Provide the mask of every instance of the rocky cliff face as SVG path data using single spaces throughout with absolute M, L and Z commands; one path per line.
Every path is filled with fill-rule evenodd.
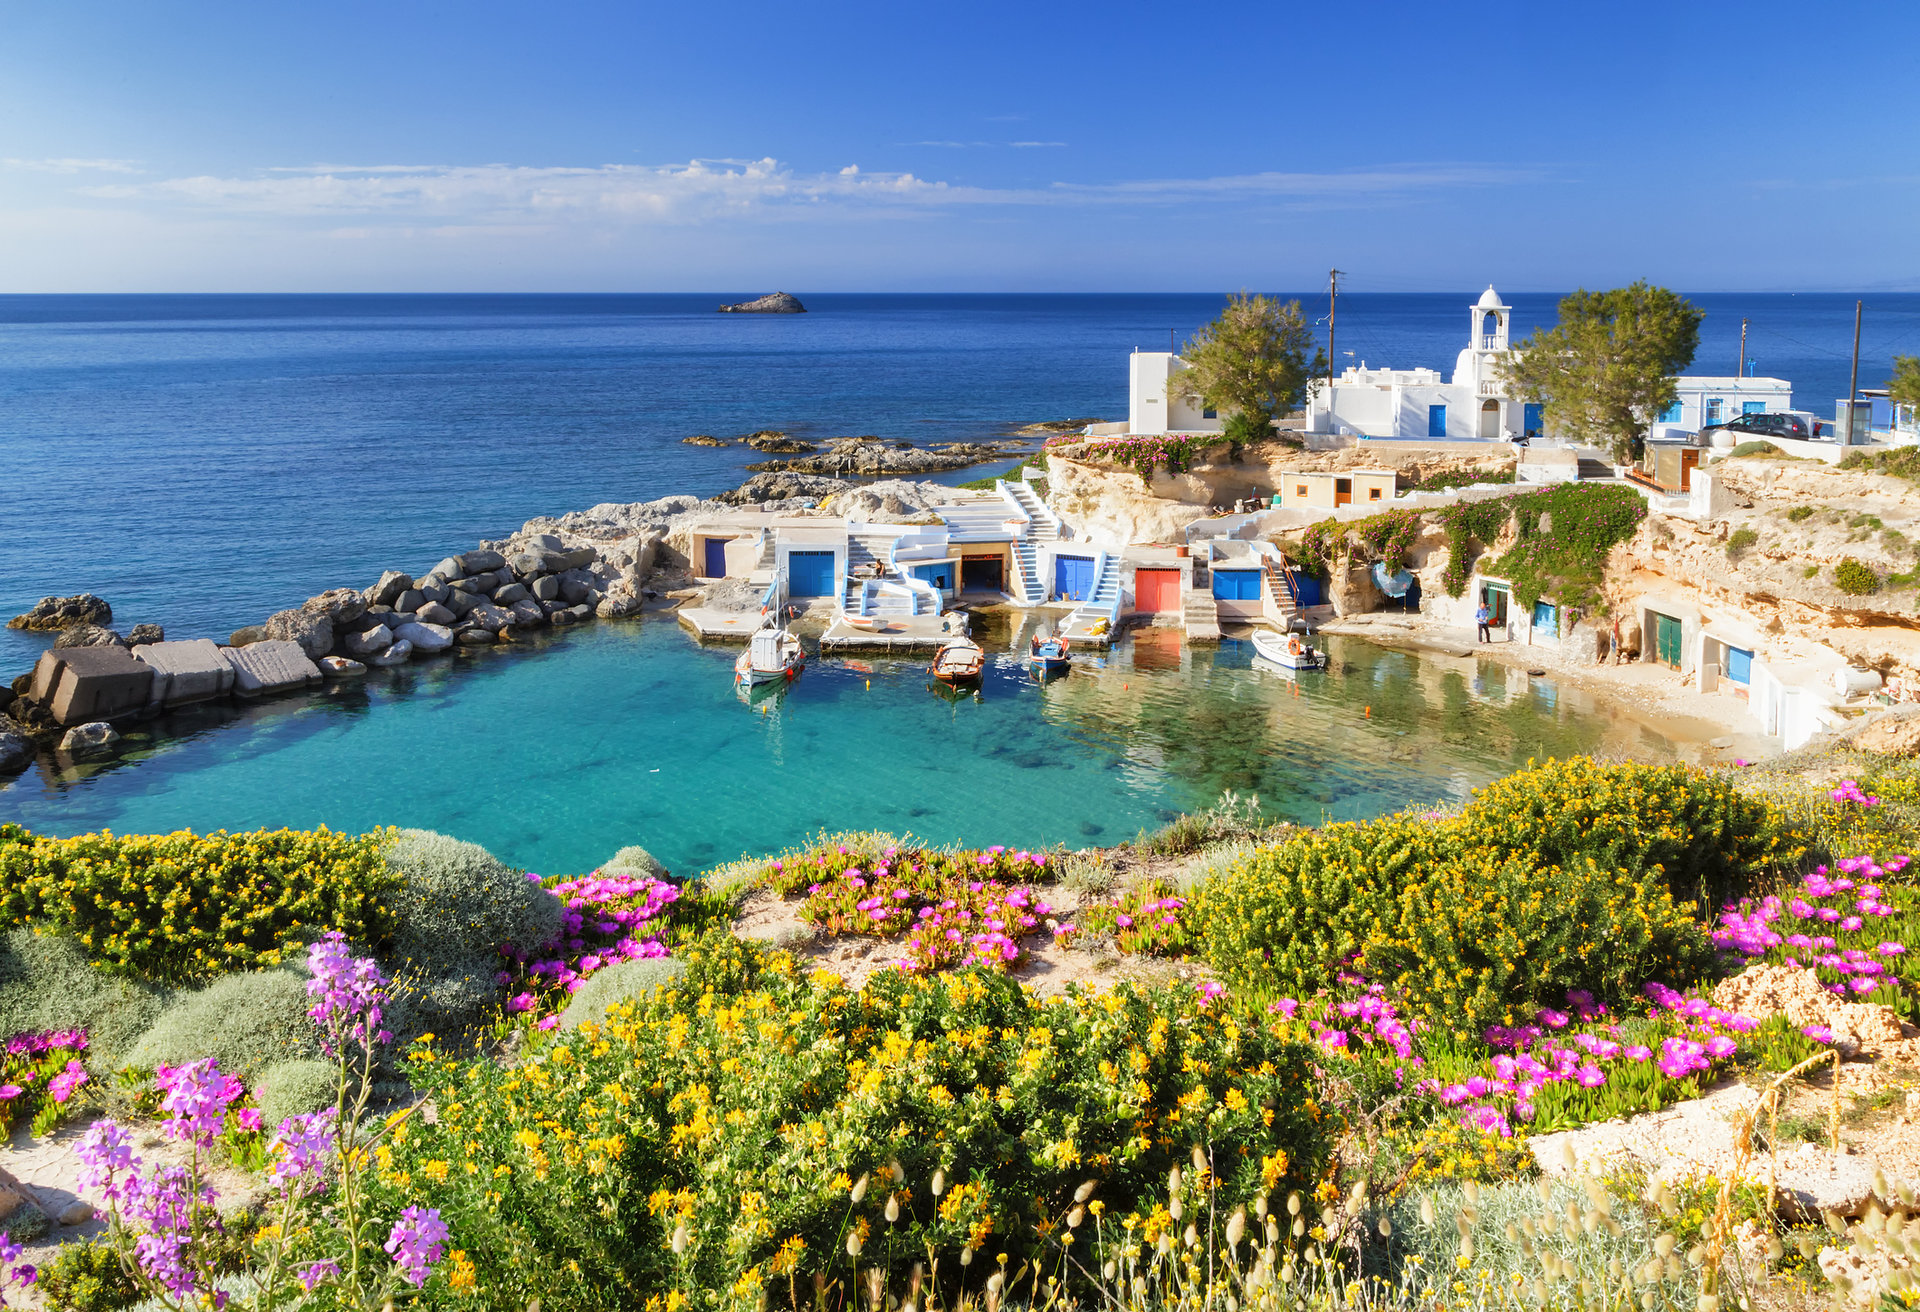
M 1920 676 L 1920 487 L 1890 476 L 1836 469 L 1810 461 L 1740 457 L 1715 464 L 1711 471 L 1731 495 L 1733 506 L 1723 519 L 1706 523 L 1655 515 L 1609 560 L 1609 600 L 1622 601 L 1656 586 L 1750 625 L 1761 637 L 1774 660 L 1815 655 L 1820 645 L 1886 675 Z M 1839 588 L 1835 567 L 1848 557 L 1871 570 L 1879 585 L 1867 595 L 1850 595 Z
M 1276 441 L 1249 444 L 1236 464 L 1224 443 L 1178 475 L 1158 466 L 1145 484 L 1134 470 L 1076 458 L 1075 448 L 1055 449 L 1048 456 L 1050 500 L 1067 521 L 1094 538 L 1123 541 L 1164 541 L 1179 538 L 1186 525 L 1206 516 L 1208 507 L 1229 505 L 1245 497 L 1272 493 L 1282 473 L 1395 468 L 1406 483 L 1444 473 L 1491 472 L 1512 469 L 1512 458 L 1489 459 L 1482 454 L 1456 455 L 1434 448 L 1350 448 L 1329 452 L 1309 452 Z

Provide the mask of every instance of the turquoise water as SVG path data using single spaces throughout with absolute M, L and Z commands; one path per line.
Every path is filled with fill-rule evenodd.
M 62 771 L 49 759 L 0 790 L 0 816 L 52 834 L 325 825 L 353 832 L 384 824 L 430 827 L 481 843 L 509 862 L 547 873 L 587 870 L 625 844 L 642 843 L 681 873 L 801 841 L 821 829 L 880 828 L 942 842 L 1093 845 L 1117 842 L 1232 790 L 1257 794 L 1271 813 L 1305 822 L 1370 816 L 1414 802 L 1447 801 L 1534 758 L 1586 751 L 1666 758 L 1675 746 L 1576 689 L 1469 659 L 1427 658 L 1331 638 L 1332 670 L 1290 678 L 1251 667 L 1248 645 L 1188 649 L 1173 631 L 1143 631 L 1042 687 L 1009 655 L 994 657 L 979 695 L 952 700 L 930 689 L 923 660 L 816 660 L 793 686 L 745 702 L 730 684 L 736 646 L 700 647 L 667 616 L 550 633 L 538 652 L 474 650 L 255 706 L 185 710 L 135 730 L 134 750 L 108 766 Z M 990 652 L 1004 652 L 1020 636 L 989 620 L 975 629 Z

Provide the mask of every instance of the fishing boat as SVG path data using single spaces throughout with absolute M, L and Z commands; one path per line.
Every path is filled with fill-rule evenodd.
M 1323 668 L 1325 656 L 1296 634 L 1279 634 L 1262 630 L 1253 633 L 1252 642 L 1258 657 L 1287 670 L 1309 670 Z
M 977 683 L 981 678 L 986 654 L 976 643 L 965 637 L 958 637 L 947 642 L 940 648 L 927 671 L 937 680 L 951 686 Z
M 1065 637 L 1057 635 L 1045 636 L 1036 633 L 1031 640 L 1028 662 L 1032 668 L 1043 674 L 1064 671 L 1069 667 L 1069 642 Z
M 753 633 L 748 649 L 735 662 L 735 684 L 748 685 L 790 681 L 799 673 L 805 663 L 805 653 L 797 636 L 783 627 L 765 627 Z

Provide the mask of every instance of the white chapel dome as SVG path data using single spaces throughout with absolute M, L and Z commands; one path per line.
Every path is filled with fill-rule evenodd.
M 1496 309 L 1502 306 L 1501 298 L 1490 284 L 1486 291 L 1482 293 L 1476 305 L 1476 309 Z

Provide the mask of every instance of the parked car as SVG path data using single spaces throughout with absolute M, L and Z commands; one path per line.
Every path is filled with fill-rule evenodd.
M 1701 429 L 1701 435 L 1710 442 L 1713 434 L 1720 431 L 1741 436 L 1735 440 L 1769 437 L 1814 440 L 1822 426 L 1812 416 L 1797 412 L 1744 414 L 1724 423 L 1709 425 Z

